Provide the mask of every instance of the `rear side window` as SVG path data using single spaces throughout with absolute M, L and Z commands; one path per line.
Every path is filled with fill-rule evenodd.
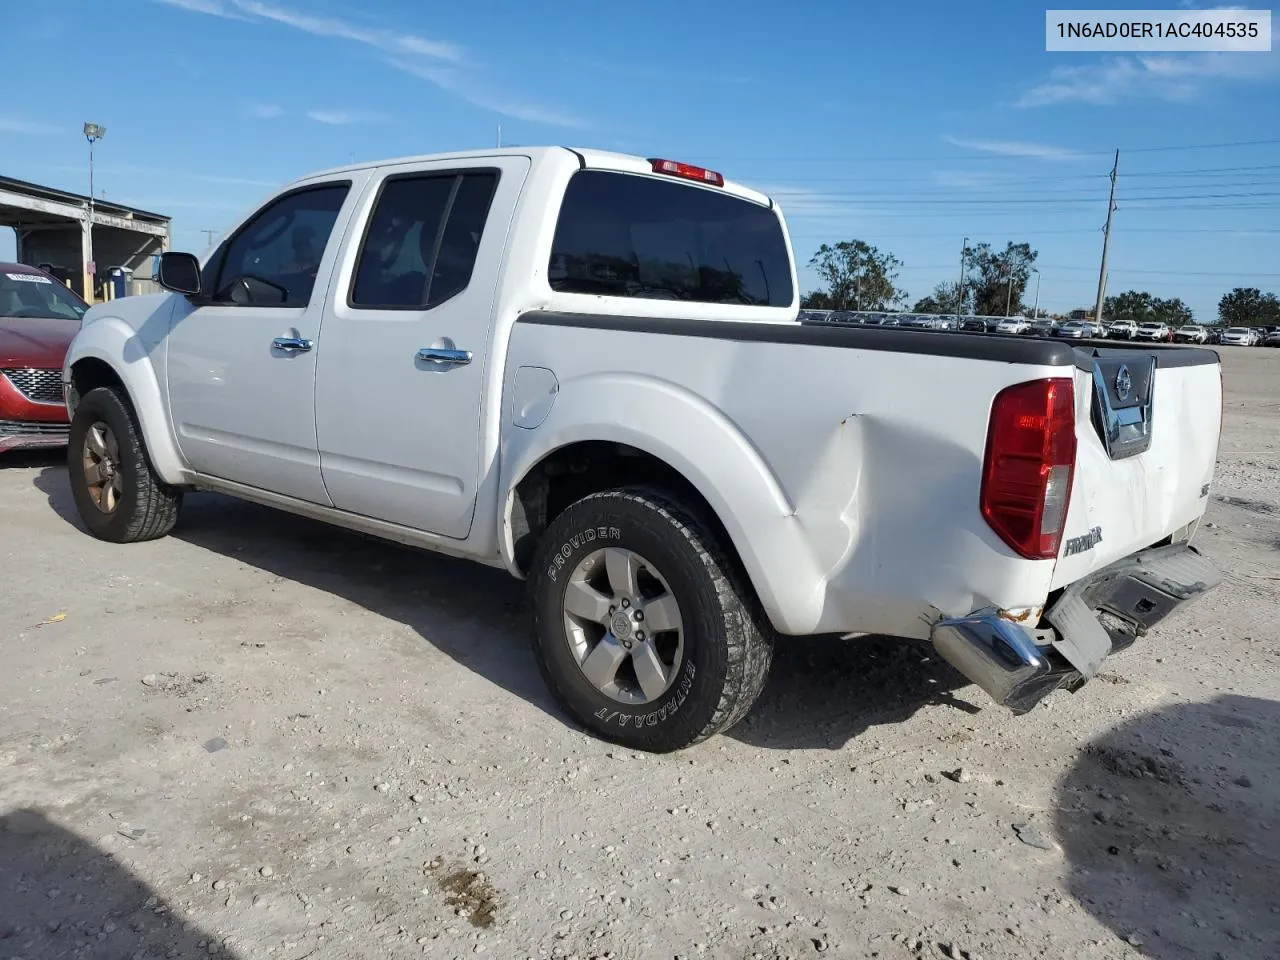
M 468 287 L 498 177 L 494 171 L 401 177 L 386 182 L 377 201 L 359 255 L 349 305 L 366 309 L 429 309 L 451 298 Z
M 565 192 L 549 264 L 549 281 L 553 291 L 756 306 L 790 306 L 793 296 L 790 264 L 780 222 L 773 210 L 717 190 L 650 177 L 603 171 L 580 171 L 573 176 Z

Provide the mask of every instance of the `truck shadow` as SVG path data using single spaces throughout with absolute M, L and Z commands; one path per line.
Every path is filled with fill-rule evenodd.
M 223 946 L 220 939 L 186 922 L 167 902 L 107 853 L 33 809 L 19 809 L 0 816 L 0 954 L 32 960 L 59 960 L 71 957 L 194 957 L 215 955 L 233 960 L 239 955 Z
M 502 571 L 401 546 L 266 507 L 215 494 L 201 493 L 186 496 L 182 515 L 172 537 L 281 577 L 344 599 L 375 614 L 403 623 L 443 654 L 566 724 L 570 722 L 556 707 L 539 674 L 530 648 L 524 584 Z M 48 469 L 35 478 L 36 486 L 48 497 L 52 510 L 82 530 L 64 470 Z
M 1165 960 L 1218 957 L 1245 960 L 1275 957 L 1280 931 L 1280 702 L 1229 694 L 1206 704 L 1178 704 L 1130 720 L 1089 744 L 1057 788 L 1056 828 L 1070 868 L 1067 884 L 1074 898 L 1100 921 L 1149 956 Z
M 529 644 L 530 619 L 524 586 L 503 571 L 416 550 L 222 495 L 188 494 L 173 537 L 282 577 L 343 598 L 373 613 L 403 623 L 444 654 L 570 727 L 578 726 L 555 704 L 538 671 Z M 928 703 L 949 702 L 971 713 L 979 709 L 950 695 L 966 681 L 922 644 L 893 638 L 867 637 L 855 640 L 780 637 L 768 684 L 755 709 L 727 734 L 753 746 L 770 749 L 815 748 L 838 749 L 873 725 L 897 723 Z M 61 518 L 81 529 L 64 469 L 49 468 L 34 480 Z
M 47 468 L 51 469 L 64 468 L 67 462 L 67 453 L 65 448 L 38 448 L 36 449 L 18 449 L 0 452 L 0 470 L 36 469 Z
M 777 639 L 769 680 L 753 711 L 726 734 L 744 743 L 766 749 L 840 749 L 872 727 L 904 721 L 925 705 L 946 703 L 968 713 L 979 713 L 979 708 L 952 695 L 969 681 L 934 654 L 929 644 L 893 637 L 871 635 L 845 641 L 835 636 L 814 637 L 781 637 Z M 974 700 L 982 694 L 973 686 Z

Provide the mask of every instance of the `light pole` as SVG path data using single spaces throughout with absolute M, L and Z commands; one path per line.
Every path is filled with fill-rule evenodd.
M 1032 319 L 1038 319 L 1038 304 L 1040 289 L 1040 272 L 1037 268 L 1033 268 L 1033 271 L 1036 275 L 1037 280 Z
M 963 312 L 966 256 L 968 238 L 964 237 L 962 243 L 960 271 L 960 277 L 957 290 L 957 316 L 962 316 Z
M 106 127 L 96 123 L 86 122 L 83 127 L 83 133 L 89 145 L 89 195 L 87 233 L 84 248 L 86 286 L 85 299 L 92 303 L 95 299 L 93 286 L 94 262 L 93 245 L 94 195 L 94 143 L 105 136 Z

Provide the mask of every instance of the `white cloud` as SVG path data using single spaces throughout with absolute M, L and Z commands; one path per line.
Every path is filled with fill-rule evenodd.
M 451 62 L 461 61 L 461 50 L 452 44 L 432 40 L 411 34 L 400 34 L 393 31 L 365 28 L 334 18 L 324 18 L 255 0 L 231 0 L 235 7 L 244 12 L 268 20 L 274 21 L 314 35 L 341 38 L 376 47 L 393 53 L 400 52 L 416 54 Z
M 262 0 L 153 0 L 160 3 L 209 15 L 258 23 L 273 22 L 316 36 L 331 37 L 365 45 L 383 52 L 389 65 L 431 83 L 473 105 L 506 116 L 532 123 L 566 127 L 583 127 L 583 121 L 568 112 L 529 101 L 507 92 L 496 89 L 482 77 L 478 68 L 468 64 L 461 48 L 451 43 L 430 39 L 419 35 L 363 26 L 339 18 L 318 16 Z M 325 123 L 356 122 L 340 111 L 311 111 L 312 118 Z M 257 116 L 279 116 L 272 113 Z
M 256 103 L 248 105 L 247 110 L 250 116 L 257 119 L 270 119 L 279 117 L 284 114 L 283 108 L 276 104 L 264 103 Z
M 1077 152 L 1056 146 L 1026 142 L 991 140 L 979 140 L 960 138 L 950 135 L 943 135 L 942 139 L 946 142 L 958 147 L 1009 157 L 1034 159 L 1067 160 L 1077 159 L 1081 156 Z
M 63 132 L 62 128 L 48 123 L 0 118 L 0 132 L 13 134 L 46 135 L 57 134 Z
M 222 17 L 229 19 L 244 20 L 249 19 L 238 14 L 223 0 L 155 0 L 155 2 L 190 11 Z
M 362 27 L 340 19 L 316 16 L 258 0 L 154 0 L 160 3 L 199 13 L 230 19 L 249 21 L 273 21 L 313 35 L 338 38 L 365 44 L 390 52 L 420 55 L 451 62 L 461 61 L 462 51 L 453 44 L 433 40 L 412 34 L 403 34 L 388 30 Z
M 325 124 L 338 126 L 365 123 L 377 123 L 386 122 L 389 118 L 382 114 L 354 111 L 331 109 L 312 109 L 307 111 L 307 116 L 314 121 Z
M 1277 76 L 1277 58 L 1264 53 L 1153 54 L 1114 58 L 1100 63 L 1055 68 L 1046 80 L 1029 88 L 1015 101 L 1014 106 L 1025 108 L 1070 103 L 1112 105 L 1129 100 L 1153 99 L 1177 102 L 1193 99 L 1214 83 L 1263 80 Z
M 783 184 L 753 183 L 749 187 L 770 197 L 781 209 L 788 223 L 805 220 L 824 219 L 852 219 L 862 216 L 863 212 L 851 206 L 847 201 L 807 188 Z
M 171 180 L 233 186 L 272 187 L 279 186 L 277 181 L 229 176 L 197 173 L 170 168 L 161 168 L 133 165 L 121 165 L 99 164 L 96 168 L 100 174 L 110 176 L 140 177 L 149 180 Z M 52 164 L 43 166 L 44 170 L 78 174 L 83 172 L 83 166 L 66 164 Z
M 387 63 L 418 78 L 426 80 L 476 106 L 506 116 L 534 123 L 566 127 L 580 127 L 584 125 L 581 119 L 566 112 L 540 105 L 487 88 L 479 79 L 457 67 L 442 67 L 393 57 Z

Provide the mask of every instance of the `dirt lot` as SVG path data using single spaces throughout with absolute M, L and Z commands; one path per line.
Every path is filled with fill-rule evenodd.
M 1025 718 L 1010 717 L 919 646 L 886 640 L 785 642 L 762 702 L 735 731 L 677 756 L 632 755 L 569 727 L 548 699 L 528 649 L 522 587 L 499 573 L 396 548 L 215 496 L 192 497 L 173 538 L 126 548 L 96 542 L 80 530 L 59 458 L 7 458 L 0 476 L 0 958 L 104 957 L 375 958 L 472 956 L 614 958 L 944 957 L 955 958 L 1275 958 L 1280 936 L 1280 351 L 1223 348 L 1227 397 L 1221 465 L 1200 544 L 1227 574 L 1214 596 L 1107 664 L 1103 676 L 1076 695 L 1060 693 Z

